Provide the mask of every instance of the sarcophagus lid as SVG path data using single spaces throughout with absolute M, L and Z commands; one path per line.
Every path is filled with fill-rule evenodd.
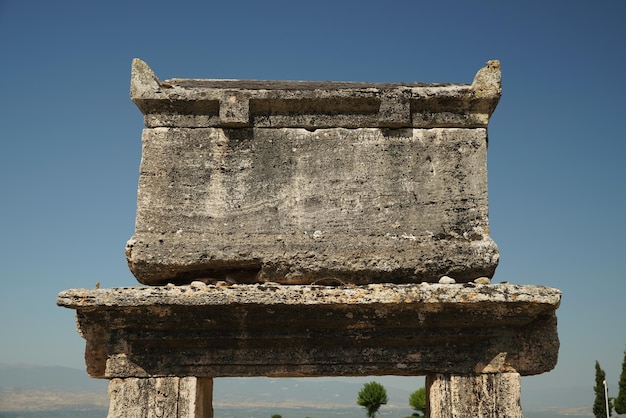
M 501 95 L 500 63 L 491 60 L 476 75 L 472 84 L 372 83 L 173 79 L 161 82 L 144 62 L 135 59 L 132 67 L 131 98 L 144 115 L 144 123 L 135 233 L 127 244 L 126 253 L 130 269 L 140 282 L 151 285 L 223 280 L 247 283 L 268 281 L 289 284 L 342 284 L 434 282 L 446 274 L 460 283 L 493 274 L 498 262 L 498 249 L 489 235 L 487 187 L 487 125 Z

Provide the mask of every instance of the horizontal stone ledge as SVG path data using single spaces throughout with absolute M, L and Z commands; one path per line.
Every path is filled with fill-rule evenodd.
M 397 128 L 408 127 L 485 127 L 501 96 L 501 80 L 499 61 L 489 61 L 486 67 L 478 71 L 472 84 L 325 82 L 298 81 L 186 79 L 175 78 L 161 82 L 145 62 L 135 58 L 132 65 L 131 98 L 145 116 L 146 127 L 272 127 L 301 127 L 309 129 L 336 127 L 356 128 L 363 127 Z
M 480 304 L 480 309 L 518 308 L 536 314 L 550 312 L 559 307 L 561 295 L 560 290 L 544 286 L 526 285 L 519 285 L 507 283 L 491 284 L 440 284 L 432 283 L 410 284 L 373 284 L 361 286 L 295 285 L 281 285 L 273 283 L 217 285 L 195 282 L 190 285 L 142 286 L 102 289 L 70 289 L 60 292 L 57 299 L 57 305 L 73 309 L 113 307 L 118 308 L 152 306 L 201 306 L 242 304 L 247 305 L 370 305 L 374 304 L 395 305 L 421 304 L 428 309 L 436 310 L 445 305 L 450 305 L 450 309 L 464 310 Z
M 557 365 L 558 345 L 555 310 L 559 307 L 561 291 L 541 286 L 455 284 L 451 285 L 432 284 L 406 285 L 379 284 L 366 286 L 283 286 L 275 284 L 216 286 L 196 282 L 187 286 L 142 287 L 110 289 L 70 289 L 58 294 L 58 305 L 77 310 L 78 329 L 87 342 L 86 357 L 88 373 L 94 377 L 201 376 L 208 377 L 239 376 L 316 376 L 423 375 L 429 373 L 489 373 L 514 371 L 524 375 L 543 373 Z

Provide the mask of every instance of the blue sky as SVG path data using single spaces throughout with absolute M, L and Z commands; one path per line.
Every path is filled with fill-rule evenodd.
M 626 344 L 625 220 L 626 140 L 622 126 L 626 113 L 624 70 L 626 66 L 626 2 L 617 1 L 351 1 L 200 1 L 196 2 L 126 1 L 0 1 L 0 223 L 0 362 L 83 367 L 84 341 L 76 334 L 72 311 L 55 307 L 56 294 L 65 288 L 127 286 L 136 284 L 125 263 L 124 244 L 133 234 L 142 116 L 129 99 L 130 63 L 135 56 L 147 61 L 159 77 L 378 81 L 471 82 L 477 70 L 492 58 L 502 61 L 503 95 L 489 125 L 489 189 L 491 234 L 501 250 L 501 260 L 494 280 L 553 286 L 563 291 L 563 303 L 558 311 L 561 346 L 559 365 L 552 373 L 524 379 L 525 388 L 589 386 L 591 404 L 595 360 L 601 361 L 614 395 Z

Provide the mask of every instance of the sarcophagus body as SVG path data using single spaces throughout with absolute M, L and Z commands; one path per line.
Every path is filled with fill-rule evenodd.
M 462 282 L 493 274 L 498 262 L 498 249 L 489 235 L 487 183 L 487 124 L 501 94 L 499 62 L 491 61 L 477 73 L 472 84 L 403 84 L 175 79 L 160 81 L 144 62 L 134 60 L 130 96 L 145 116 L 135 232 L 126 249 L 129 266 L 139 281 L 146 284 L 185 283 L 196 280 L 213 281 L 344 284 L 435 282 L 444 274 Z

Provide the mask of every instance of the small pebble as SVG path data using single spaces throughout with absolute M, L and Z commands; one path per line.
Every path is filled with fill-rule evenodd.
M 195 290 L 200 290 L 205 288 L 206 286 L 206 284 L 204 282 L 200 281 L 192 281 L 190 285 L 191 288 Z
M 279 287 L 280 285 L 279 283 L 270 281 L 265 282 L 261 283 L 262 286 L 273 287 Z
M 220 281 L 215 282 L 215 286 L 220 287 L 230 287 L 233 283 L 228 281 L 224 281 L 220 280 Z
M 487 277 L 480 277 L 476 279 L 475 278 L 474 283 L 479 284 L 490 284 L 491 282 L 491 280 Z
M 452 278 L 448 276 L 443 276 L 439 279 L 439 283 L 442 284 L 453 284 L 457 282 Z

